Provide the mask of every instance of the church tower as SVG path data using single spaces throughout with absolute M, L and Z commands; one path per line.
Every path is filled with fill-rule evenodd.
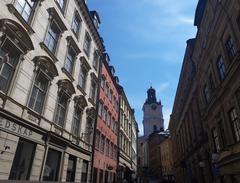
M 155 88 L 154 90 L 151 86 L 150 88 L 147 92 L 147 98 L 143 106 L 143 114 L 144 112 L 143 118 L 144 136 L 147 137 L 154 132 L 161 131 L 165 130 L 164 129 L 164 121 L 162 111 L 162 107 L 161 101 L 157 102 L 156 93 Z

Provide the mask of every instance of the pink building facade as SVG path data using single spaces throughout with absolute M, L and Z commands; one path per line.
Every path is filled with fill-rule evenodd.
M 118 129 L 119 125 L 118 121 L 119 107 L 119 95 L 117 81 L 118 83 L 118 78 L 114 74 L 114 67 L 109 65 L 109 58 L 107 54 L 104 54 L 104 57 L 101 72 L 101 78 L 99 98 L 98 113 L 97 123 L 95 135 L 95 143 L 93 171 L 93 183 L 111 183 L 116 181 L 117 159 L 117 149 Z

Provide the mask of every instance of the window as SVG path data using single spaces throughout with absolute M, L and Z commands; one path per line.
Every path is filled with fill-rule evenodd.
M 6 93 L 8 90 L 12 79 L 20 57 L 21 53 L 8 39 L 6 39 L 1 43 L 0 48 L 0 90 L 1 90 Z
M 12 165 L 12 167 L 10 173 L 9 180 L 29 180 L 30 174 L 31 169 L 34 156 L 35 152 L 35 144 L 28 142 L 20 138 Z
M 59 5 L 60 8 L 62 12 L 65 10 L 66 6 L 67 0 L 56 0 L 58 5 Z
M 70 47 L 68 50 L 68 51 L 65 62 L 64 67 L 68 73 L 70 73 L 72 76 L 73 72 L 74 65 L 76 54 L 72 48 Z
M 99 57 L 100 59 L 98 52 L 96 51 L 94 52 L 93 61 L 93 67 L 94 67 L 96 71 L 98 71 L 99 61 Z
M 75 180 L 76 164 L 76 160 L 77 158 L 75 156 L 69 155 L 68 164 L 67 169 L 66 182 L 74 182 Z
M 107 109 L 105 107 L 103 110 L 103 121 L 106 122 L 107 118 Z
M 105 81 L 104 77 L 102 75 L 101 80 L 101 88 L 104 89 Z
M 108 98 L 109 92 L 109 88 L 108 83 L 106 85 L 105 94 Z
M 92 78 L 91 84 L 90 97 L 95 103 L 96 98 L 97 86 L 97 85 L 96 81 L 93 79 Z
M 220 79 L 223 80 L 225 77 L 225 64 L 222 56 L 221 55 L 218 59 L 216 65 L 217 63 L 217 67 Z
M 212 133 L 214 144 L 214 148 L 216 152 L 219 152 L 220 150 L 220 145 L 218 133 L 216 128 L 214 128 L 213 130 L 212 128 Z
M 110 129 L 111 123 L 111 114 L 109 113 L 107 117 L 107 124 Z
M 95 144 L 95 148 L 98 149 L 99 149 L 100 143 L 100 133 L 97 129 L 96 133 Z
M 58 98 L 57 104 L 57 108 L 55 118 L 55 123 L 62 127 L 64 126 L 65 116 L 67 108 L 69 96 L 64 92 L 60 92 Z
M 208 102 L 209 102 L 210 98 L 210 94 L 208 85 L 206 85 L 205 84 L 204 89 L 203 93 L 204 92 L 205 101 Z
M 112 119 L 112 130 L 114 133 L 115 129 L 115 121 L 113 117 Z
M 84 160 L 83 161 L 82 168 L 81 179 L 81 183 L 87 183 L 88 168 L 88 161 Z
M 110 146 L 108 138 L 106 141 L 106 156 L 109 156 L 109 150 Z
M 233 127 L 234 132 L 236 141 L 240 141 L 240 123 L 238 117 L 237 112 L 235 108 L 233 108 L 229 113 L 231 122 Z
M 82 113 L 82 111 L 76 108 L 75 108 L 73 117 L 72 132 L 75 136 L 79 136 L 81 123 Z
M 225 46 L 227 50 L 229 58 L 232 59 L 234 58 L 236 54 L 236 50 L 235 46 L 231 37 L 229 37 L 225 44 Z
M 91 39 L 88 33 L 85 34 L 84 46 L 83 44 L 83 49 L 87 56 L 89 56 L 90 52 L 91 44 Z
M 101 117 L 102 117 L 103 105 L 100 101 L 99 103 L 98 112 L 98 116 Z
M 36 8 L 37 1 L 35 0 L 16 0 L 15 7 L 18 12 L 26 22 L 30 22 L 32 15 L 34 11 L 35 6 Z
M 87 70 L 83 65 L 81 68 L 81 70 L 79 80 L 79 84 L 81 88 L 85 90 L 86 86 L 87 76 L 88 71 Z
M 104 152 L 105 144 L 105 137 L 103 135 L 101 136 L 100 147 L 102 152 Z
M 39 71 L 35 79 L 29 103 L 28 105 L 29 107 L 30 108 L 39 113 L 43 112 L 42 111 L 43 106 L 46 95 L 47 90 L 49 82 L 49 80 L 46 75 Z
M 80 30 L 81 26 L 81 20 L 79 14 L 76 12 L 73 18 L 72 24 L 71 28 L 75 35 L 78 37 L 79 35 Z
M 111 89 L 110 92 L 109 98 L 110 102 L 112 102 L 113 96 L 113 91 Z
M 55 53 L 57 45 L 60 35 L 61 32 L 59 28 L 55 22 L 53 21 L 51 21 L 50 25 L 47 32 L 44 42 L 44 43 L 49 50 L 53 53 Z
M 62 153 L 58 151 L 51 149 L 49 149 L 48 152 L 46 161 L 44 169 L 43 177 L 43 181 L 58 181 L 60 167 L 61 157 Z

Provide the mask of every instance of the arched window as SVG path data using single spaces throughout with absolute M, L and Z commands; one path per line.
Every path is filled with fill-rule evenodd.
M 75 104 L 74 107 L 74 112 L 72 126 L 72 131 L 73 135 L 77 136 L 78 137 L 80 136 L 80 132 L 82 116 L 83 111 L 87 105 L 87 102 L 84 96 L 80 95 L 82 96 L 75 96 L 74 99 Z
M 32 42 L 28 34 L 24 28 L 20 25 L 14 21 L 9 19 L 0 19 L 0 90 L 1 90 L 5 93 L 7 93 L 13 77 L 17 68 L 19 61 L 22 57 L 25 54 L 29 51 L 34 49 Z
M 47 91 L 50 83 L 53 78 L 58 75 L 57 69 L 55 65 L 52 60 L 47 57 L 43 56 L 38 56 L 33 59 L 35 66 L 36 73 L 32 88 L 28 105 L 28 107 L 35 111 L 35 112 L 40 113 L 42 112 L 43 107 L 45 100 Z
M 72 84 L 69 80 L 63 79 L 65 80 L 61 80 L 57 83 L 59 88 L 58 91 L 58 98 L 56 107 L 55 118 L 54 122 L 58 125 L 62 127 L 64 127 L 65 120 L 67 108 L 68 106 L 69 100 L 71 97 L 75 92 L 74 88 Z

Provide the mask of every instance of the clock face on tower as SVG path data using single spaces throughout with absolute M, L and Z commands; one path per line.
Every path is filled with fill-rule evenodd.
M 157 108 L 157 106 L 155 105 L 153 105 L 151 106 L 152 110 L 156 110 Z

